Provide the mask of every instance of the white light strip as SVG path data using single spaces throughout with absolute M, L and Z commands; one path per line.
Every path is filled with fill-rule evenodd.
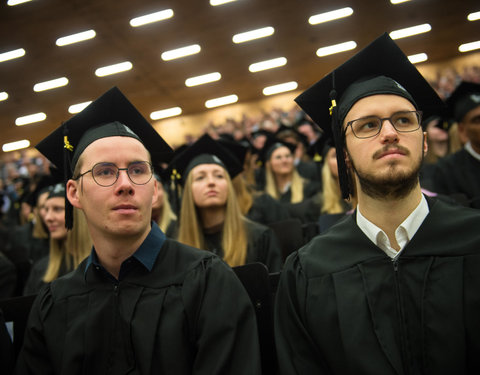
M 32 1 L 33 0 L 8 0 L 7 5 L 12 6 L 18 5 L 24 3 Z
M 164 10 L 149 14 L 134 18 L 130 20 L 130 24 L 132 27 L 136 27 L 152 23 L 161 21 L 173 17 L 174 13 L 172 9 L 167 9 L 165 10 Z
M 476 42 L 472 42 L 460 45 L 457 49 L 461 52 L 468 52 L 473 50 L 480 49 L 480 41 L 474 41 Z
M 467 19 L 470 21 L 475 21 L 480 19 L 480 11 L 476 12 L 468 14 Z
M 131 70 L 133 66 L 131 62 L 127 61 L 124 62 L 115 64 L 108 66 L 103 67 L 96 69 L 95 74 L 96 76 L 101 77 L 109 75 L 115 74 L 126 71 Z
M 25 50 L 22 48 L 14 50 L 7 52 L 1 53 L 0 56 L 0 62 L 2 62 L 17 58 L 21 57 L 25 55 Z
M 34 92 L 39 92 L 48 90 L 60 87 L 65 86 L 67 85 L 69 81 L 66 77 L 62 77 L 60 78 L 43 82 L 35 84 L 33 88 Z
M 167 109 L 155 111 L 150 114 L 150 118 L 153 120 L 157 120 L 169 117 L 177 116 L 181 114 L 183 110 L 179 107 L 173 107 Z
M 217 81 L 221 79 L 221 74 L 218 72 L 213 72 L 215 73 L 211 73 L 199 76 L 193 77 L 186 79 L 185 84 L 188 87 L 190 87 L 204 84 Z
M 332 11 L 311 16 L 308 21 L 311 25 L 314 25 L 331 21 L 342 18 L 347 17 L 353 14 L 353 9 L 349 7 L 345 7 L 347 8 L 343 8 L 336 10 Z
M 5 100 L 9 98 L 7 97 L 9 97 L 7 92 L 0 92 L 0 101 L 4 101 Z
M 38 113 L 37 113 L 20 117 L 15 120 L 15 124 L 18 126 L 22 126 L 28 124 L 42 121 L 46 119 L 46 114 L 42 112 Z
M 81 112 L 84 109 L 93 101 L 88 101 L 86 102 L 80 103 L 69 106 L 68 111 L 69 113 L 73 114 Z
M 236 1 L 238 0 L 210 0 L 210 5 L 212 6 L 216 6 L 221 5 L 232 2 Z
M 290 82 L 284 83 L 272 86 L 266 87 L 262 91 L 264 95 L 269 96 L 267 95 L 272 95 L 280 93 L 297 89 L 298 85 L 296 81 L 292 81 Z
M 257 39 L 270 36 L 274 33 L 274 28 L 269 26 L 270 27 L 266 27 L 249 31 L 247 32 L 241 33 L 234 35 L 232 39 L 234 43 L 241 43 L 256 39 Z
M 82 32 L 81 32 L 63 37 L 58 38 L 56 41 L 56 45 L 59 46 L 63 46 L 72 44 L 80 42 L 94 38 L 96 36 L 96 32 L 93 29 Z
M 278 58 L 272 59 L 259 62 L 251 64 L 249 67 L 249 71 L 252 72 L 256 72 L 270 69 L 286 65 L 287 61 L 288 60 L 284 57 L 280 57 Z
M 390 0 L 391 4 L 398 4 L 410 1 L 411 0 Z
M 354 49 L 358 46 L 357 45 L 356 42 L 352 41 L 347 41 L 349 42 L 346 42 L 330 46 L 319 48 L 316 52 L 317 56 L 321 57 Z
M 161 54 L 161 58 L 165 61 L 167 61 L 199 53 L 201 51 L 201 47 L 197 44 L 196 44 L 184 47 L 182 47 L 177 49 L 166 51 Z
M 429 24 L 421 24 L 423 25 L 419 25 L 402 29 L 396 30 L 389 33 L 390 37 L 395 40 L 396 39 L 398 39 L 408 37 L 419 34 L 431 31 L 431 25 Z
M 210 108 L 212 108 L 220 106 L 234 103 L 238 101 L 238 96 L 236 95 L 228 95 L 230 96 L 226 96 L 208 100 L 205 103 L 205 107 Z
M 26 140 L 21 140 L 19 141 L 7 143 L 2 146 L 2 151 L 4 152 L 8 152 L 26 148 L 30 146 L 30 141 Z
M 428 60 L 428 57 L 426 53 L 421 53 L 417 54 L 408 56 L 409 61 L 413 64 L 419 63 Z

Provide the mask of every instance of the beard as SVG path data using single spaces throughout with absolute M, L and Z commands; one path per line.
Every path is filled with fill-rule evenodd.
M 423 161 L 423 152 L 418 159 L 413 161 L 411 168 L 407 170 L 399 168 L 397 161 L 394 160 L 388 163 L 387 170 L 380 173 L 372 173 L 363 171 L 356 167 L 352 159 L 349 154 L 351 162 L 352 168 L 359 182 L 360 188 L 363 193 L 375 199 L 387 200 L 394 199 L 400 199 L 405 197 L 417 186 L 419 179 L 419 174 Z M 407 156 L 410 154 L 408 150 L 398 146 L 395 147 L 404 151 Z M 389 147 L 387 146 L 377 153 L 385 152 Z

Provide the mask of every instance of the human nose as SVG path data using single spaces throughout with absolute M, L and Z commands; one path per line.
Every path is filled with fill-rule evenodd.
M 394 126 L 393 125 L 390 118 L 385 118 L 387 119 L 382 119 L 382 126 L 380 132 L 382 142 L 387 143 L 398 141 L 398 133 Z
M 133 184 L 130 179 L 127 172 L 127 168 L 119 168 L 117 174 L 117 180 L 115 184 L 116 186 L 117 193 L 120 194 L 124 193 L 131 194 L 133 193 Z

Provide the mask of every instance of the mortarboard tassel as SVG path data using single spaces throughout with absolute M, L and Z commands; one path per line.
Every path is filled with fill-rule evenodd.
M 337 94 L 335 88 L 335 71 L 332 74 L 332 89 L 329 94 L 330 99 L 332 104 L 330 108 L 330 114 L 332 119 L 331 124 L 332 131 L 336 150 L 337 161 L 339 180 L 342 196 L 343 199 L 349 199 L 351 191 L 349 182 L 349 178 L 347 169 L 345 161 L 344 150 L 344 144 L 342 135 L 341 124 L 338 123 L 338 108 L 336 104 L 336 96 Z
M 71 171 L 71 152 L 73 152 L 73 146 L 69 143 L 68 136 L 68 128 L 65 126 L 63 126 L 64 142 L 64 148 L 63 152 L 64 158 L 64 170 L 63 172 L 65 188 L 65 227 L 69 230 L 73 228 L 73 207 L 67 198 L 66 193 L 67 195 L 66 185 L 70 175 Z

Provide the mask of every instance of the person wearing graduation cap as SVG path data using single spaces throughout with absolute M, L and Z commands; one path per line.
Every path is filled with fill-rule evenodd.
M 92 242 L 88 230 L 84 215 L 79 210 L 74 208 L 74 224 L 72 230 L 68 231 L 65 226 L 65 187 L 63 183 L 58 183 L 50 188 L 48 195 L 44 203 L 44 218 L 49 234 L 49 254 L 41 258 L 33 264 L 30 274 L 23 291 L 23 295 L 30 295 L 37 294 L 44 285 L 74 270 L 89 254 L 91 250 Z
M 178 241 L 197 248 L 211 251 L 224 259 L 226 263 L 232 267 L 254 262 L 260 262 L 266 265 L 271 273 L 280 271 L 282 264 L 281 249 L 275 234 L 270 228 L 247 219 L 242 215 L 232 183 L 232 179 L 241 172 L 242 167 L 233 156 L 223 147 L 206 134 L 171 162 L 172 171 L 180 176 L 180 182 L 183 186 L 179 224 Z
M 476 83 L 463 81 L 455 90 L 447 100 L 447 104 L 453 117 L 457 121 L 459 134 L 465 139 L 465 146 L 458 151 L 444 158 L 437 163 L 433 177 L 433 188 L 435 192 L 456 196 L 459 194 L 463 195 L 469 205 L 475 208 L 480 208 L 480 84 Z
M 444 103 L 388 35 L 384 34 L 296 98 L 296 102 L 325 130 L 334 136 L 343 198 L 347 199 L 353 188 L 347 174 L 349 166 L 354 172 L 358 203 L 357 210 L 287 258 L 277 290 L 275 312 L 275 336 L 281 374 L 382 374 L 480 374 L 480 274 L 478 270 L 480 266 L 480 213 L 476 210 L 449 204 L 422 195 L 418 180 L 418 173 L 426 147 L 425 133 L 421 127 L 421 110 L 426 116 Z
M 260 374 L 259 350 L 255 314 L 249 298 L 234 272 L 219 258 L 213 254 L 199 251 L 167 238 L 151 218 L 152 204 L 157 195 L 157 183 L 153 176 L 152 166 L 167 160 L 172 150 L 118 88 L 114 87 L 69 120 L 39 143 L 36 148 L 58 167 L 64 168 L 66 180 L 66 227 L 72 228 L 72 206 L 83 210 L 94 246 L 90 255 L 74 272 L 54 280 L 41 290 L 32 307 L 22 348 L 16 366 L 16 374 L 127 374 Z

